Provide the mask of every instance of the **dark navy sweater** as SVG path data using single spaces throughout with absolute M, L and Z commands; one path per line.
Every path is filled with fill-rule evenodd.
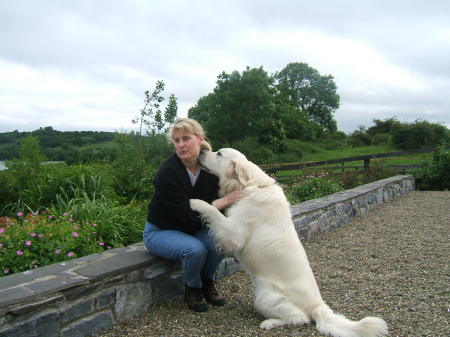
M 218 178 L 202 169 L 194 186 L 192 185 L 186 168 L 175 153 L 162 163 L 157 172 L 154 180 L 155 192 L 148 206 L 148 210 L 147 221 L 163 229 L 175 229 L 190 234 L 194 233 L 203 227 L 199 213 L 190 210 L 189 199 L 200 199 L 210 203 L 218 198 Z

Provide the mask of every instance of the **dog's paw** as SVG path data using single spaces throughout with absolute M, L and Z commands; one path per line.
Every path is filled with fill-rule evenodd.
M 260 323 L 260 328 L 264 330 L 269 330 L 280 326 L 285 325 L 285 322 L 283 320 L 279 319 L 267 319 Z
M 209 206 L 209 204 L 202 200 L 196 199 L 190 199 L 190 206 L 192 210 L 202 213 L 202 212 L 205 208 Z

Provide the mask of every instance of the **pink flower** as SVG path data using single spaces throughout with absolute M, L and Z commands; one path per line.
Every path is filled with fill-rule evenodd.
M 5 269 L 3 270 L 4 274 L 7 274 L 11 271 L 9 269 Z
M 104 242 L 99 242 L 97 243 L 101 246 L 104 246 Z
M 26 246 L 31 246 L 32 244 L 32 242 L 30 241 L 25 241 Z
M 35 237 L 38 235 L 35 233 L 31 233 L 30 236 Z
M 5 229 L 4 228 L 0 228 L 0 234 L 5 232 Z
M 16 251 L 16 254 L 20 256 L 24 254 L 23 253 L 21 250 L 17 250 L 19 251 Z
M 71 234 L 75 237 L 79 237 L 79 234 L 77 232 L 73 232 L 73 234 Z
M 93 223 L 92 226 L 95 227 L 98 225 L 95 223 Z
M 112 248 L 111 246 L 107 246 L 107 248 L 108 250 Z
M 61 250 L 59 249 L 57 249 L 53 252 L 56 254 L 60 254 Z
M 22 217 L 23 215 L 23 213 L 22 212 L 18 212 L 17 215 L 18 217 Z
M 43 234 L 39 234 L 39 236 L 38 237 L 42 239 L 44 236 Z
M 0 243 L 0 248 L 4 247 L 3 246 L 3 243 Z
M 69 257 L 71 257 L 75 254 L 73 252 L 69 252 L 67 255 Z
M 70 215 L 66 212 L 64 212 L 63 215 L 64 216 L 66 217 Z
M 53 217 L 54 216 L 50 215 L 48 217 L 49 220 L 53 219 Z
M 36 216 L 37 215 L 40 213 L 37 211 L 32 213 L 32 214 Z
M 75 224 L 73 227 L 74 230 L 77 230 L 78 228 L 77 224 L 76 226 Z

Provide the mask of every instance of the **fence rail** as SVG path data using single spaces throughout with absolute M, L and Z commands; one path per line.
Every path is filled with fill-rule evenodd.
M 300 170 L 309 167 L 315 167 L 333 164 L 341 164 L 341 166 L 336 167 L 326 167 L 326 169 L 340 169 L 343 171 L 350 168 L 357 169 L 364 169 L 361 171 L 365 171 L 369 169 L 371 159 L 387 158 L 392 157 L 397 157 L 405 155 L 430 153 L 435 149 L 416 149 L 418 150 L 394 151 L 396 152 L 381 153 L 336 159 L 322 161 L 308 162 L 300 162 L 277 164 L 269 164 L 259 165 L 266 173 L 276 174 L 274 173 L 281 171 Z M 400 164 L 396 165 L 386 165 L 394 170 L 403 171 L 420 168 L 422 164 Z M 345 166 L 344 163 L 355 161 L 363 161 L 363 166 Z M 450 146 L 448 146 L 443 149 L 449 150 Z

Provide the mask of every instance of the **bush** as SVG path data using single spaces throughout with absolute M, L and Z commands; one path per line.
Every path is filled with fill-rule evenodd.
M 448 144 L 450 139 L 450 131 L 445 126 L 435 123 L 430 123 L 427 121 L 418 120 L 412 124 L 405 124 L 401 127 L 395 130 L 393 134 L 393 144 L 398 148 L 406 150 L 411 149 L 432 148 L 436 146 Z
M 326 196 L 343 190 L 343 187 L 339 184 L 333 181 L 329 178 L 327 173 L 323 173 L 318 176 L 309 176 L 304 179 L 299 183 L 293 186 L 286 189 L 286 193 L 289 201 L 292 203 L 297 203 Z
M 442 147 L 438 147 L 433 151 L 432 162 L 426 162 L 417 174 L 416 179 L 417 188 L 420 190 L 431 190 L 435 191 L 442 190 L 450 190 L 450 151 L 446 150 Z
M 249 160 L 257 164 L 271 163 L 276 162 L 276 157 L 274 153 L 269 146 L 265 146 L 259 143 L 258 139 L 254 137 L 247 137 L 242 140 L 234 142 L 231 146 L 244 154 L 247 158 Z
M 2 257 L 0 261 L 0 275 L 6 275 L 23 271 L 58 262 L 64 261 L 94 253 L 110 248 L 96 232 L 95 223 L 80 223 L 75 221 L 66 213 L 57 217 L 51 213 L 38 214 L 37 212 L 25 214 L 18 212 L 16 218 L 0 217 L 0 253 Z

